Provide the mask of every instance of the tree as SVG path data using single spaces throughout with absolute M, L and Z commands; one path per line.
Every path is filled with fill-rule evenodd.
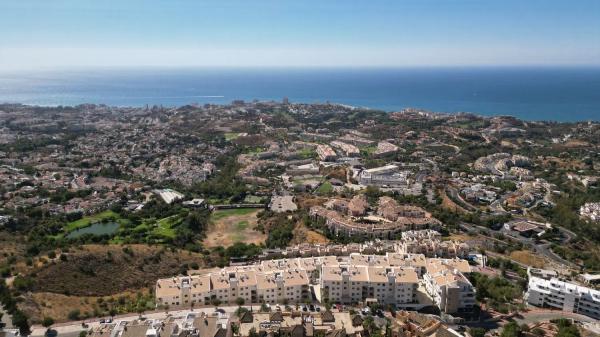
M 239 297 L 236 300 L 236 304 L 240 307 L 245 304 L 245 300 L 243 298 Z
M 136 307 L 136 311 L 139 315 L 139 316 L 141 319 L 144 313 L 146 308 L 145 307 L 143 304 L 138 304 Z
M 216 307 L 217 307 L 221 304 L 221 300 L 214 296 L 211 299 L 211 304 Z
M 71 320 L 79 320 L 80 316 L 80 310 L 78 309 L 73 309 L 75 310 L 71 310 L 68 314 L 68 318 Z
M 249 331 L 249 336 L 247 337 L 258 337 L 259 335 L 254 327 L 252 327 Z
M 50 317 L 44 317 L 42 322 L 42 326 L 43 326 L 48 329 L 54 324 L 54 319 Z
M 231 323 L 231 328 L 234 335 L 238 335 L 239 333 L 239 326 L 235 323 Z
M 30 325 L 29 325 L 27 316 L 21 311 L 20 310 L 16 310 L 12 315 L 12 322 L 14 326 L 18 328 L 21 335 L 25 336 L 29 335 L 30 331 Z
M 521 335 L 521 328 L 516 322 L 512 321 L 504 325 L 501 335 L 500 333 L 500 337 L 520 337 Z
M 109 310 L 109 314 L 111 317 L 112 318 L 117 315 L 118 311 L 114 308 L 112 308 Z
M 476 327 L 474 328 L 470 328 L 469 330 L 469 334 L 473 337 L 484 337 L 485 333 L 486 333 L 486 329 L 482 328 L 478 328 Z

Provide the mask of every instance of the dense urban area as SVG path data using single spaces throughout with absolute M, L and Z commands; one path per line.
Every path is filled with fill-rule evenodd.
M 296 104 L 284 99 L 280 102 L 234 101 L 228 105 L 117 107 L 99 105 L 44 107 L 10 104 L 0 105 L 0 268 L 1 336 L 136 337 L 409 337 L 526 337 L 572 337 L 600 335 L 600 150 L 600 124 L 593 122 L 568 123 L 523 121 L 512 117 L 483 117 L 468 113 L 447 114 L 411 109 L 391 113 L 337 104 Z

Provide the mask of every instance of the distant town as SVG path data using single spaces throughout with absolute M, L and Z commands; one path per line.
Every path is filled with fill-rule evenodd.
M 600 334 L 600 123 L 593 122 L 564 123 L 523 121 L 509 116 L 484 117 L 469 113 L 445 114 L 410 108 L 392 113 L 333 103 L 303 104 L 282 101 L 235 101 L 227 105 L 117 107 L 91 104 L 50 107 L 0 103 L 0 336 L 137 337 L 255 337 L 259 336 L 326 337 L 592 336 Z

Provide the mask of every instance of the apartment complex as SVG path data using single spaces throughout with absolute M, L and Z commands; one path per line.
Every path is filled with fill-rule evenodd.
M 323 144 L 319 144 L 316 149 L 317 154 L 319 157 L 321 161 L 333 161 L 337 158 L 337 154 L 336 153 L 330 146 Z
M 424 304 L 417 302 L 417 290 L 420 282 L 425 282 L 431 290 L 435 302 L 445 312 L 453 312 L 468 308 L 473 305 L 468 300 L 473 297 L 474 291 L 462 273 L 470 272 L 470 268 L 466 260 L 452 259 L 426 258 L 424 255 L 391 253 L 384 255 L 367 255 L 355 253 L 341 257 L 329 256 L 270 260 L 251 265 L 226 267 L 220 270 L 210 271 L 201 271 L 201 275 L 182 276 L 158 280 L 156 286 L 156 305 L 182 306 L 197 305 L 210 305 L 216 302 L 234 304 L 240 297 L 246 304 L 255 303 L 301 303 L 312 300 L 311 286 L 315 288 L 315 295 L 320 302 L 352 304 L 367 301 L 376 301 L 383 304 L 394 304 L 401 308 L 419 309 Z M 439 275 L 448 276 L 445 280 Z M 452 276 L 455 283 L 450 282 Z
M 285 258 L 321 256 L 327 256 L 331 255 L 336 256 L 349 255 L 353 253 L 370 254 L 400 253 L 401 254 L 422 254 L 427 257 L 439 257 L 446 258 L 465 257 L 469 255 L 470 247 L 467 243 L 451 240 L 442 241 L 440 233 L 429 229 L 424 230 L 405 231 L 401 233 L 402 237 L 400 240 L 380 240 L 368 241 L 363 243 L 337 244 L 314 244 L 304 243 L 287 247 L 283 249 L 278 248 L 274 249 L 266 249 L 257 257 L 261 260 Z
M 591 317 L 596 319 L 600 319 L 600 291 L 568 282 L 562 281 L 555 277 L 551 277 L 537 273 L 537 277 L 530 273 L 527 292 L 525 298 L 528 304 L 540 307 L 548 307 L 563 310 L 563 311 L 576 313 Z
M 419 207 L 408 205 L 400 205 L 391 197 L 380 197 L 376 212 L 367 213 L 369 205 L 364 195 L 359 195 L 352 198 L 349 202 L 342 199 L 333 199 L 324 204 L 325 207 L 319 206 L 312 206 L 309 213 L 314 219 L 324 219 L 326 225 L 332 233 L 337 235 L 362 236 L 384 239 L 392 239 L 397 237 L 401 232 L 409 230 L 419 230 L 431 228 L 438 228 L 441 224 L 439 220 L 433 218 L 431 214 Z
M 426 290 L 436 304 L 442 312 L 452 313 L 472 310 L 475 303 L 475 289 L 464 273 L 470 272 L 470 267 L 465 260 L 434 260 L 432 259 L 427 262 L 424 278 Z
M 202 305 L 209 305 L 215 301 L 222 303 L 235 303 L 239 297 L 246 303 L 282 303 L 286 302 L 293 303 L 300 303 L 310 298 L 309 285 L 309 280 L 306 270 L 287 270 L 263 272 L 260 267 L 253 270 L 236 271 L 232 270 L 224 270 L 203 276 L 196 275 L 190 276 L 184 276 L 158 280 L 156 286 L 156 297 L 158 305 L 167 305 L 176 306 L 197 304 Z
M 337 148 L 344 153 L 345 156 L 351 157 L 360 155 L 360 151 L 359 148 L 353 145 L 338 141 L 334 141 L 330 143 L 333 147 Z
M 394 187 L 401 186 L 405 186 L 409 185 L 408 172 L 404 171 L 400 171 L 398 165 L 389 165 L 381 167 L 364 170 L 360 173 L 359 178 L 359 183 L 363 185 L 386 186 Z
M 417 303 L 416 298 L 416 291 L 418 287 L 418 277 L 413 267 L 376 267 L 349 265 L 338 265 L 336 266 L 323 266 L 320 284 L 323 300 L 327 300 L 333 303 L 342 303 L 347 304 L 358 303 L 367 299 L 376 299 L 378 303 L 387 304 L 393 304 L 400 307 L 409 307 Z

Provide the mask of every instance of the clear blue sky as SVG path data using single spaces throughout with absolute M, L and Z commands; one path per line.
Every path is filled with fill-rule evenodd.
M 388 1 L 268 0 L 213 1 L 191 0 L 1 0 L 0 5 L 0 69 L 28 69 L 79 66 L 299 66 L 404 66 L 453 65 L 600 65 L 600 0 L 392 0 Z

